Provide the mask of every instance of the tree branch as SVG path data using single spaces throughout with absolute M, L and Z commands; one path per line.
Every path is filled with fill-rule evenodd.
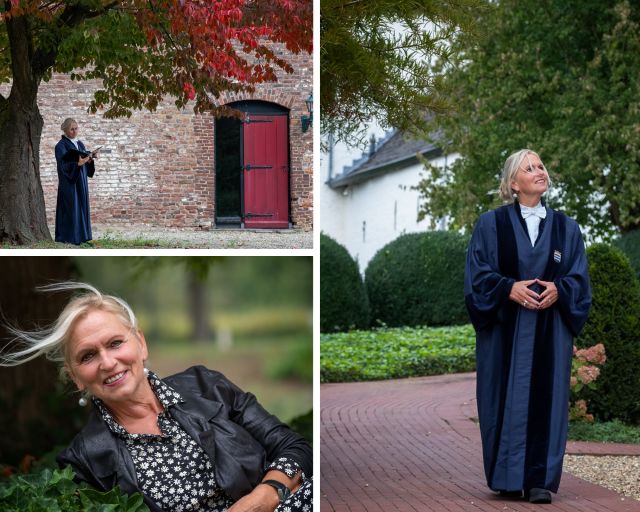
M 102 10 L 93 12 L 84 6 L 78 4 L 68 5 L 60 16 L 56 21 L 59 27 L 64 26 L 71 29 L 77 28 L 85 19 L 98 17 L 104 14 L 116 6 L 120 4 L 116 1 L 105 6 Z M 51 67 L 54 65 L 58 54 L 58 45 L 64 38 L 60 38 L 57 42 L 56 47 L 46 53 L 40 49 L 36 52 L 31 60 L 31 64 L 35 75 L 38 79 Z

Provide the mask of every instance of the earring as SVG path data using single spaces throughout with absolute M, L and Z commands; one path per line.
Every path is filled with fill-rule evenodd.
M 517 198 L 517 194 L 515 192 L 513 195 L 513 198 Z
M 143 370 L 143 372 L 146 378 L 149 374 L 149 369 L 146 368 L 146 366 Z
M 82 406 L 86 406 L 88 402 L 86 398 L 83 397 L 79 399 L 79 405 Z

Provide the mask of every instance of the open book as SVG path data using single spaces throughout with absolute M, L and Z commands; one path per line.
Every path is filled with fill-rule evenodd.
M 86 158 L 85 157 L 94 153 L 98 153 L 102 148 L 104 146 L 100 146 L 92 151 L 87 150 L 85 151 L 73 149 L 68 150 L 60 159 L 65 162 L 69 162 L 78 163 L 80 157 Z

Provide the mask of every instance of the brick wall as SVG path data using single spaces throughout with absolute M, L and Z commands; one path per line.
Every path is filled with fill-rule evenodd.
M 48 224 L 54 225 L 57 190 L 57 176 L 54 149 L 61 136 L 60 125 L 65 118 L 72 117 L 78 122 L 79 130 L 78 138 L 90 149 L 99 145 L 105 145 L 96 164 L 96 175 L 89 182 L 92 222 L 121 225 L 142 225 L 208 228 L 213 226 L 215 209 L 214 138 L 214 118 L 209 115 L 195 115 L 192 109 L 178 110 L 170 97 L 164 100 L 155 112 L 135 111 L 130 119 L 105 120 L 99 111 L 96 115 L 87 114 L 87 109 L 101 82 L 94 80 L 77 83 L 64 74 L 54 74 L 50 82 L 41 84 L 38 97 L 40 111 L 45 121 L 40 148 L 41 179 L 46 203 Z M 313 218 L 313 145 L 312 128 L 303 134 L 301 130 L 301 116 L 307 114 L 305 102 L 313 88 L 312 56 L 307 54 L 291 55 L 280 45 L 268 43 L 294 67 L 294 74 L 279 73 L 277 83 L 259 84 L 254 95 L 231 95 L 220 98 L 221 103 L 245 99 L 256 99 L 277 103 L 290 109 L 290 176 L 291 216 L 294 228 L 311 230 Z M 1 84 L 0 93 L 7 95 L 11 84 Z

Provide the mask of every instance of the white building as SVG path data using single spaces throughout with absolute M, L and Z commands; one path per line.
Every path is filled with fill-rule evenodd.
M 431 223 L 429 217 L 417 222 L 418 213 L 421 203 L 418 191 L 410 189 L 424 178 L 425 169 L 415 156 L 419 153 L 436 165 L 441 167 L 452 161 L 457 155 L 442 156 L 440 149 L 422 140 L 404 139 L 402 131 L 389 132 L 358 159 L 345 165 L 350 155 L 342 148 L 331 148 L 329 154 L 323 154 L 321 168 L 321 230 L 346 247 L 349 252 L 358 262 L 362 273 L 378 250 L 402 234 L 429 230 Z M 437 226 L 444 230 L 444 218 Z

